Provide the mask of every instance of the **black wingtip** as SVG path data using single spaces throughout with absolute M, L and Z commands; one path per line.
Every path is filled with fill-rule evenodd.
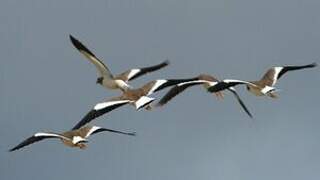
M 310 63 L 309 67 L 315 67 L 319 65 L 315 62 L 311 64 Z
M 131 132 L 133 133 L 127 133 L 127 135 L 134 136 L 136 136 L 137 133 L 135 132 Z
M 167 59 L 162 63 L 165 65 L 170 65 L 170 61 L 171 60 Z
M 21 148 L 20 146 L 15 146 L 17 147 L 13 147 L 13 148 L 8 150 L 8 152 L 12 152 L 17 150 Z
M 95 55 L 84 45 L 77 39 L 70 34 L 69 36 L 70 40 L 74 47 L 80 51 L 83 51 L 91 55 L 91 56 L 95 57 Z
M 71 40 L 72 42 L 77 40 L 70 34 L 69 35 L 70 42 Z
M 231 89 L 233 88 L 228 88 L 228 92 L 229 91 L 235 96 L 238 101 L 238 102 L 246 113 L 251 119 L 253 119 L 253 115 L 251 114 L 249 110 L 244 103 L 236 91 L 237 90 Z
M 83 46 L 82 45 L 79 40 L 78 40 L 70 34 L 69 33 L 69 38 L 72 43 L 75 47 L 79 49 L 79 47 Z
M 155 65 L 151 67 L 149 67 L 150 70 L 148 71 L 152 70 L 150 71 L 154 71 L 165 67 L 171 64 L 170 63 L 170 62 L 167 58 L 166 60 L 162 62 L 159 64 Z

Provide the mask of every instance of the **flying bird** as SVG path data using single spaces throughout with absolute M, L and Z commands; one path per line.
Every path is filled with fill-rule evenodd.
M 159 64 L 153 66 L 145 67 L 130 69 L 124 72 L 117 75 L 113 75 L 107 66 L 98 58 L 87 48 L 78 40 L 71 35 L 69 35 L 69 37 L 71 41 L 75 48 L 76 48 L 93 64 L 94 64 L 98 71 L 99 75 L 99 76 L 96 81 L 96 83 L 101 85 L 107 89 L 119 89 L 123 91 L 125 91 L 131 88 L 129 84 L 128 86 L 128 81 L 135 79 L 143 75 L 163 68 L 169 65 L 169 60 L 166 60 Z
M 220 82 L 214 86 L 210 87 L 207 91 L 214 92 L 218 92 L 227 88 L 235 86 L 241 84 L 245 84 L 247 88 L 247 90 L 257 96 L 268 96 L 272 98 L 276 98 L 278 97 L 276 93 L 279 90 L 274 87 L 279 79 L 287 72 L 292 71 L 309 68 L 313 68 L 317 66 L 317 63 L 313 63 L 311 64 L 300 66 L 284 66 L 274 67 L 267 70 L 267 71 L 260 80 L 256 81 L 247 81 L 235 80 L 227 79 Z
M 218 79 L 210 75 L 206 74 L 200 74 L 194 81 L 190 81 L 182 83 L 176 85 L 172 88 L 161 98 L 159 102 L 155 105 L 156 107 L 165 105 L 166 104 L 173 98 L 188 88 L 197 85 L 203 85 L 203 87 L 207 90 L 211 87 L 216 85 L 219 81 Z M 225 88 L 229 91 L 235 96 L 238 102 L 247 114 L 252 118 L 252 115 L 248 109 L 245 105 L 236 91 L 233 87 L 229 87 L 231 88 Z M 222 91 L 217 91 L 219 92 L 214 92 L 214 93 L 217 97 L 222 99 L 223 98 L 223 94 Z
M 123 92 L 122 96 L 115 97 L 103 102 L 97 104 L 84 116 L 80 122 L 73 127 L 73 129 L 77 129 L 88 123 L 94 119 L 100 116 L 124 105 L 129 104 L 135 106 L 136 110 L 138 110 L 145 107 L 151 103 L 156 99 L 149 96 L 156 92 L 168 87 L 181 83 L 195 80 L 195 78 L 190 78 L 192 79 L 167 79 L 155 80 L 148 83 L 137 89 L 131 89 Z
M 126 135 L 135 136 L 135 133 L 130 133 L 108 129 L 96 126 L 85 126 L 81 128 L 69 131 L 59 134 L 61 133 L 45 132 L 39 132 L 28 138 L 22 142 L 20 144 L 9 150 L 10 152 L 15 151 L 19 149 L 39 141 L 46 139 L 53 138 L 60 139 L 63 143 L 65 145 L 69 147 L 77 147 L 81 149 L 85 149 L 86 147 L 86 143 L 88 142 L 87 138 L 91 135 L 101 132 L 106 131 L 122 134 Z

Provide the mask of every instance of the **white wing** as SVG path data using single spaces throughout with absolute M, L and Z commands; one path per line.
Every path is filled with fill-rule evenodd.
M 84 125 L 88 123 L 96 118 L 101 116 L 111 111 L 128 103 L 132 101 L 129 100 L 112 100 L 108 101 L 96 104 L 92 110 L 87 113 L 77 125 L 72 128 L 74 131 L 74 129 L 78 129 Z
M 121 134 L 129 135 L 133 136 L 136 134 L 133 132 L 125 132 L 109 129 L 96 126 L 92 126 L 88 132 L 87 131 L 86 137 L 87 139 L 90 135 L 95 134 L 101 132 L 107 131 L 110 132 Z
M 209 92 L 218 92 L 229 88 L 240 84 L 246 84 L 254 86 L 256 86 L 256 85 L 250 82 L 246 81 L 230 79 L 226 79 L 222 81 L 221 81 L 210 87 L 208 89 Z
M 230 79 L 226 79 L 221 82 L 236 84 L 234 85 L 243 84 L 248 84 L 253 86 L 257 86 L 256 85 L 250 82 L 241 80 Z
M 147 95 L 150 95 L 156 91 L 159 87 L 168 82 L 167 80 L 156 80 L 153 84 L 149 91 L 148 91 Z
M 155 98 L 147 97 L 148 96 L 143 96 L 141 97 L 134 103 L 137 110 L 142 109 L 140 108 L 144 107 L 149 104 L 155 100 Z
M 112 79 L 113 77 L 112 73 L 111 72 L 105 64 L 100 60 L 87 48 L 78 40 L 74 38 L 74 37 L 70 35 L 71 36 L 69 36 L 72 43 L 80 52 L 81 53 L 92 63 L 93 63 L 99 72 L 101 76 L 107 79 Z
M 18 145 L 11 149 L 10 150 L 11 152 L 19 149 L 23 147 L 34 143 L 40 141 L 44 139 L 53 138 L 58 138 L 63 139 L 70 140 L 70 139 L 61 135 L 54 133 L 50 133 L 40 132 L 38 133 L 37 133 L 30 137 L 25 140 Z

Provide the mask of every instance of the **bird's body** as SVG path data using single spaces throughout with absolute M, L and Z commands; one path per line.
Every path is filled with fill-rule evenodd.
M 263 93 L 262 90 L 265 86 L 259 81 L 251 81 L 249 82 L 253 84 L 247 84 L 247 88 L 249 92 L 250 92 L 256 96 L 263 96 L 267 95 Z
M 214 83 L 219 82 L 219 80 L 213 76 L 206 74 L 201 74 L 198 76 L 199 80 L 204 80 L 203 86 L 205 90 L 206 90 L 214 84 Z M 221 91 L 217 92 L 214 93 L 218 99 L 223 99 L 224 97 L 223 92 Z

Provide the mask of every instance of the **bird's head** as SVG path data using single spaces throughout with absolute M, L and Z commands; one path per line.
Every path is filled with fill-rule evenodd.
M 103 78 L 104 77 L 98 77 L 96 81 L 96 84 L 101 84 L 102 86 Z
M 250 90 L 250 86 L 248 85 L 246 85 L 246 88 L 249 92 Z

